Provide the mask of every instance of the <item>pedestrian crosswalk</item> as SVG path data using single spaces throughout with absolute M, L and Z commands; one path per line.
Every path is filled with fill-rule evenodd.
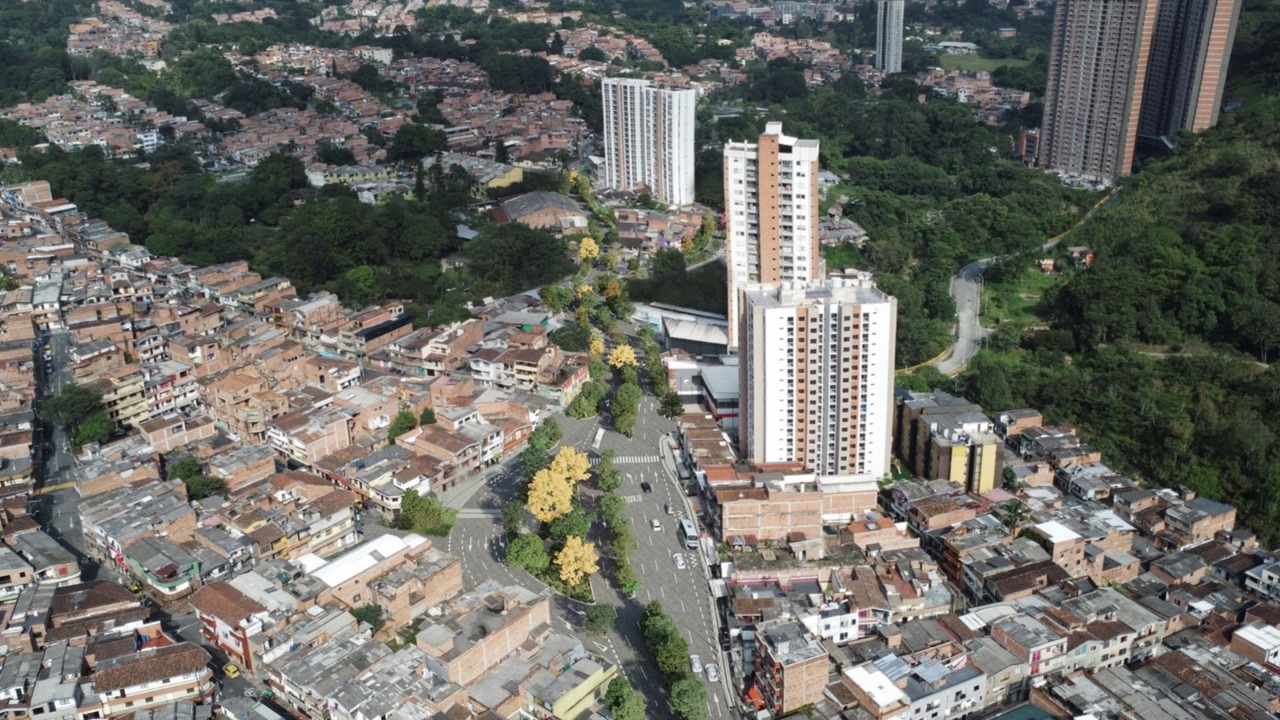
M 659 462 L 661 459 L 661 455 L 656 455 L 638 456 L 625 456 L 615 457 L 613 461 L 615 465 L 636 464 L 650 464 Z M 590 465 L 595 466 L 600 463 L 601 458 L 597 457 L 590 457 Z

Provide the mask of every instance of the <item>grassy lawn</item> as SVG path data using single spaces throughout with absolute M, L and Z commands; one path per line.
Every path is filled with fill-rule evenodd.
M 986 283 L 983 287 L 981 322 L 987 327 L 1000 323 L 1033 323 L 1041 320 L 1036 310 L 1044 294 L 1064 282 L 1064 276 L 1046 274 L 1036 267 L 1029 267 L 1024 270 L 1015 283 Z
M 1029 60 L 1009 58 L 989 58 L 976 54 L 962 55 L 944 54 L 939 57 L 939 62 L 942 67 L 948 69 L 957 69 L 970 72 L 983 71 L 990 72 L 1001 66 L 1012 66 L 1017 67 L 1029 65 Z

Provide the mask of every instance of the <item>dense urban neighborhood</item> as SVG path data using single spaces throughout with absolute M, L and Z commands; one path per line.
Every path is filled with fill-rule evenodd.
M 781 720 L 1263 719 L 1280 717 L 1280 419 L 1268 353 L 1280 344 L 1275 97 L 1274 1 L 1023 0 L 809 3 L 451 0 L 16 0 L 1 3 L 0 48 L 12 70 L 0 93 L 0 705 L 11 720 Z

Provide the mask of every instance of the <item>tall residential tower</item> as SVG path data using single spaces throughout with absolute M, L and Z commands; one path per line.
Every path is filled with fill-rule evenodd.
M 1241 0 L 1162 0 L 1159 6 L 1148 66 L 1139 131 L 1141 136 L 1167 141 L 1180 130 L 1202 131 L 1216 124 L 1221 104 L 1229 58 L 1240 10 Z
M 877 289 L 868 276 L 817 281 L 796 281 L 750 286 L 744 290 L 741 323 L 742 369 L 740 380 L 741 415 L 739 437 L 742 452 L 752 463 L 765 467 L 799 467 L 820 475 L 857 475 L 878 478 L 888 473 L 891 454 L 897 300 Z
M 1091 183 L 1110 185 L 1131 170 L 1152 36 L 1158 0 L 1059 0 L 1054 19 L 1040 151 L 1040 165 L 1064 176 L 1078 178 Z
M 737 348 L 741 291 L 750 283 L 774 283 L 787 280 L 820 279 L 824 272 L 817 235 L 819 217 L 819 141 L 783 136 L 781 122 L 770 122 L 757 142 L 731 142 L 724 148 L 724 168 L 726 239 L 726 263 L 728 270 L 728 337 L 730 350 Z
M 905 0 L 877 0 L 877 27 L 875 68 L 882 70 L 889 74 L 902 72 L 903 26 L 904 20 Z
M 604 120 L 605 187 L 622 190 L 647 189 L 654 199 L 669 205 L 683 206 L 694 203 L 695 163 L 694 138 L 696 95 L 695 90 L 655 87 L 648 80 L 609 78 L 602 81 Z

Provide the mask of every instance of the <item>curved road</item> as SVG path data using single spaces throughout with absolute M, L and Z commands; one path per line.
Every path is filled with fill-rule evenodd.
M 953 376 L 964 370 L 980 349 L 983 339 L 993 331 L 982 327 L 980 320 L 982 277 L 985 269 L 995 262 L 996 257 L 977 260 L 966 265 L 951 279 L 950 292 L 957 309 L 956 340 L 949 351 L 935 363 L 938 370 L 949 376 Z M 1069 234 L 1091 217 L 1093 213 L 1110 203 L 1121 190 L 1117 187 L 1095 205 L 1071 228 L 1045 242 L 1041 247 L 1042 251 L 1050 250 Z

